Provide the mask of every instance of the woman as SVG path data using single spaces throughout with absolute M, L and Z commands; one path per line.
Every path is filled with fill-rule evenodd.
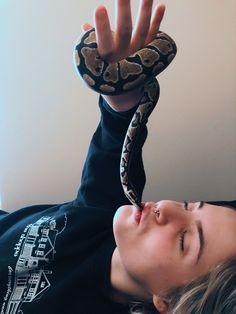
M 233 203 L 226 203 L 221 206 L 210 202 L 182 203 L 164 200 L 157 203 L 145 202 L 141 220 L 134 207 L 129 205 L 121 187 L 119 175 L 119 161 L 125 133 L 141 96 L 141 89 L 122 95 L 111 97 L 100 95 L 99 102 L 101 113 L 101 120 L 91 142 L 82 175 L 81 185 L 76 199 L 69 203 L 53 205 L 37 205 L 24 208 L 11 213 L 1 212 L 0 223 L 0 313 L 15 313 L 19 310 L 23 313 L 110 313 L 128 313 L 130 302 L 140 300 L 146 302 L 155 312 L 166 313 L 175 309 L 178 302 L 173 298 L 180 293 L 187 293 L 190 288 L 185 285 L 209 273 L 212 268 L 236 255 L 236 246 L 233 240 L 236 233 L 236 212 L 226 206 Z M 119 0 L 118 5 L 117 32 L 112 34 L 110 30 L 108 16 L 101 5 L 95 12 L 95 20 L 99 51 L 102 57 L 110 61 L 121 59 L 138 50 L 153 38 L 159 28 L 165 9 L 164 5 L 158 5 L 150 25 L 152 1 L 144 1 L 135 33 L 131 40 L 131 18 L 129 1 Z M 145 126 L 135 148 L 135 158 L 132 163 L 131 174 L 136 189 L 141 196 L 145 183 L 145 176 L 142 160 L 142 147 L 147 136 L 147 130 Z M 85 25 L 84 30 L 90 29 L 91 25 Z M 180 306 L 187 306 L 182 302 Z

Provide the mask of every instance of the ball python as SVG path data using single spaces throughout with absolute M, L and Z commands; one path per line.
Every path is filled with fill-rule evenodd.
M 143 48 L 122 60 L 116 62 L 110 63 L 100 57 L 97 44 L 96 38 L 95 27 L 84 33 L 75 46 L 74 53 L 74 60 L 77 72 L 85 83 L 92 89 L 97 92 L 106 95 L 118 95 L 127 92 L 140 86 L 142 87 L 142 97 L 139 103 L 127 130 L 123 145 L 120 162 L 120 174 L 121 184 L 126 196 L 132 204 L 141 210 L 143 209 L 140 196 L 136 191 L 130 178 L 129 171 L 135 144 L 141 129 L 147 122 L 148 118 L 156 105 L 159 97 L 159 85 L 155 77 L 167 67 L 176 55 L 177 49 L 176 45 L 172 38 L 165 33 L 160 31 L 157 32 L 155 39 Z

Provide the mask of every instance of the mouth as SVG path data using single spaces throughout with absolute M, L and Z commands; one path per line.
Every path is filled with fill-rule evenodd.
M 134 219 L 137 223 L 138 224 L 139 224 L 142 217 L 142 211 L 140 211 L 140 209 L 136 207 L 135 206 L 134 215 Z

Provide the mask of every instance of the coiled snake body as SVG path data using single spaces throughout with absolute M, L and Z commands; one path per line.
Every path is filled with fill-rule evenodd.
M 124 59 L 115 63 L 109 63 L 101 58 L 98 52 L 96 38 L 95 29 L 93 28 L 85 33 L 77 44 L 76 43 L 74 58 L 77 70 L 84 82 L 91 88 L 97 92 L 106 95 L 118 95 L 127 92 L 140 86 L 143 86 L 143 95 L 139 103 L 136 111 L 130 123 L 125 137 L 121 155 L 120 168 L 120 173 L 121 183 L 125 194 L 132 204 L 142 210 L 142 206 L 140 197 L 136 191 L 130 179 L 129 172 L 133 149 L 141 129 L 147 122 L 149 116 L 155 107 L 159 97 L 159 85 L 155 77 L 167 67 L 176 55 L 177 50 L 175 42 L 166 34 L 162 32 L 158 32 L 155 39 L 144 48 Z

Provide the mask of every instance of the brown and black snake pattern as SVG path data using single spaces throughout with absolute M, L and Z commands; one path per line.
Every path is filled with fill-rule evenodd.
M 144 48 L 124 59 L 114 63 L 109 63 L 101 58 L 98 52 L 97 46 L 95 29 L 93 28 L 85 33 L 76 44 L 74 54 L 74 59 L 76 68 L 83 81 L 91 88 L 97 92 L 106 95 L 118 95 L 129 91 L 143 85 L 143 95 L 127 130 L 121 154 L 120 169 L 120 173 L 121 183 L 125 194 L 131 203 L 142 210 L 141 200 L 130 179 L 129 172 L 131 162 L 135 143 L 142 127 L 146 124 L 149 116 L 155 107 L 159 97 L 159 85 L 155 77 L 167 67 L 176 55 L 177 50 L 175 42 L 166 34 L 162 32 L 158 32 L 155 39 Z

